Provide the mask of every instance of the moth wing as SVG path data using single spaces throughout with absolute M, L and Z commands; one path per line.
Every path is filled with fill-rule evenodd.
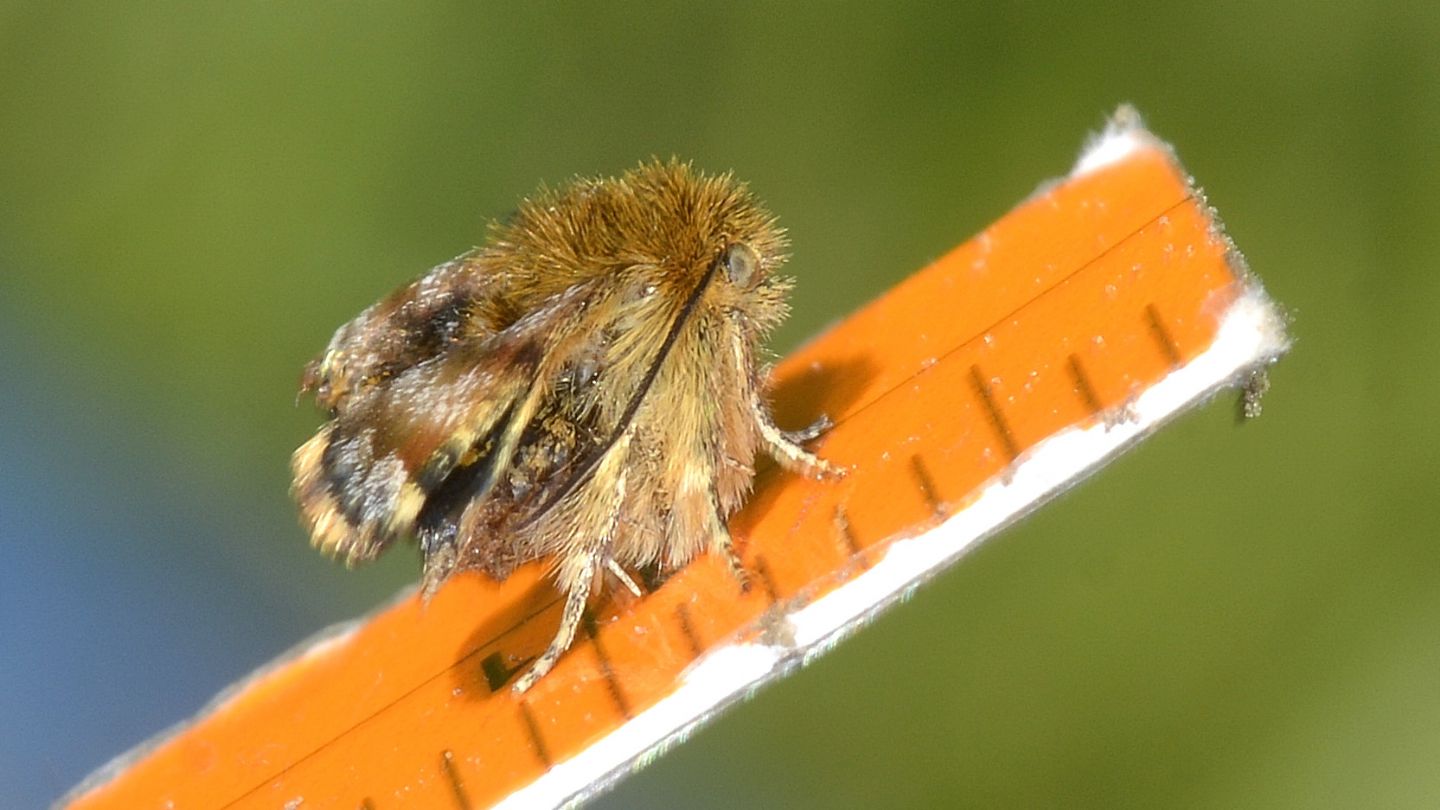
M 418 279 L 393 291 L 338 329 L 322 354 L 306 367 L 302 380 L 302 392 L 314 392 L 317 403 L 333 414 L 343 412 L 354 403 L 364 401 L 367 392 L 405 370 L 441 354 L 463 339 L 497 334 L 516 317 L 506 317 L 497 304 L 506 300 L 505 275 L 491 271 L 486 265 L 484 251 L 476 249 L 432 268 Z
M 494 472 L 507 466 L 521 430 L 530 420 L 544 393 L 549 366 L 585 340 L 582 317 L 594 292 L 594 285 L 576 284 L 498 332 L 462 338 L 444 350 L 364 388 L 349 392 L 334 418 L 293 454 L 294 491 L 304 524 L 317 547 L 352 564 L 374 558 L 392 542 L 413 532 L 425 503 L 460 465 L 479 465 L 491 475 L 477 477 L 468 495 L 482 497 Z

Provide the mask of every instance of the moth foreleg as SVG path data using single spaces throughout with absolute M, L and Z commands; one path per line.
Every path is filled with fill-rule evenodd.
M 564 652 L 569 648 L 582 621 L 593 581 L 599 566 L 600 554 L 591 555 L 580 574 L 572 581 L 567 583 L 566 598 L 559 629 L 550 644 L 532 666 L 513 686 L 516 694 L 525 692 L 550 671 Z
M 534 663 L 529 671 L 515 683 L 514 690 L 517 694 L 525 692 L 550 671 L 570 646 L 582 621 L 592 587 L 602 567 L 606 567 L 613 573 L 618 573 L 632 590 L 639 591 L 633 582 L 610 556 L 610 550 L 620 523 L 626 497 L 628 476 L 623 469 L 616 479 L 613 494 L 613 507 L 601 541 L 586 549 L 574 552 L 582 561 L 577 571 L 566 565 L 562 565 L 558 583 L 566 598 L 559 629 L 548 647 Z M 628 440 L 619 447 L 628 447 Z
M 807 427 L 794 431 L 781 431 L 783 437 L 794 444 L 803 444 L 821 436 L 835 425 L 828 415 L 823 414 Z
M 640 587 L 624 568 L 617 563 L 613 557 L 606 557 L 605 566 L 609 573 L 614 577 L 631 593 L 638 598 L 644 595 Z
M 733 538 L 725 522 L 721 516 L 717 506 L 709 511 L 710 529 L 711 538 L 710 549 L 724 556 L 730 571 L 740 585 L 742 591 L 748 591 L 750 582 L 748 573 L 734 548 Z
M 800 446 L 800 442 L 812 438 L 830 427 L 830 420 L 824 417 L 804 430 L 791 433 L 782 430 L 774 422 L 769 410 L 756 395 L 751 399 L 751 411 L 759 430 L 762 446 L 785 469 L 817 479 L 826 477 L 839 478 L 845 474 L 844 470 Z

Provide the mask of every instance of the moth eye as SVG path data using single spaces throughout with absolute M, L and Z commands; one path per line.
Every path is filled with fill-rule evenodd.
M 726 246 L 721 255 L 720 260 L 730 281 L 739 286 L 748 286 L 754 279 L 759 270 L 760 258 L 752 248 L 745 244 L 736 242 Z

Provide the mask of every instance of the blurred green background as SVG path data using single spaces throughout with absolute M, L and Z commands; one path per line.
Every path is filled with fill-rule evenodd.
M 793 233 L 796 313 L 774 343 L 783 352 L 1000 216 L 1044 179 L 1067 172 L 1083 140 L 1120 101 L 1134 102 L 1203 184 L 1254 268 L 1294 317 L 1295 352 L 1276 369 L 1262 420 L 1236 428 L 1229 400 L 1189 415 L 1079 489 L 991 543 L 816 665 L 761 694 L 611 793 L 599 806 L 1430 807 L 1440 805 L 1440 555 L 1436 525 L 1440 256 L 1440 11 L 1428 3 L 1114 4 L 819 4 L 806 10 L 765 5 L 90 2 L 0 5 L 0 781 L 0 807 L 41 806 L 114 754 L 192 713 L 214 692 L 323 625 L 369 610 L 418 574 L 411 553 L 350 574 L 308 549 L 287 496 L 287 456 L 319 420 L 293 400 L 299 369 L 338 325 L 393 286 L 482 239 L 484 224 L 544 180 L 623 169 L 649 154 L 677 154 L 748 179 Z

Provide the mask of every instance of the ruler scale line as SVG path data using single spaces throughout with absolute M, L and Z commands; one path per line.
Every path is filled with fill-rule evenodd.
M 605 650 L 594 615 L 586 610 L 582 624 L 590 644 L 594 650 L 611 699 L 619 713 L 627 720 L 633 717 L 631 706 L 625 695 L 613 666 Z
M 453 797 L 459 810 L 470 810 L 473 806 L 467 795 L 462 779 L 454 764 L 454 755 L 451 750 L 447 749 L 442 752 L 440 759 L 441 768 L 451 788 Z
M 1092 416 L 1099 416 L 1103 414 L 1104 408 L 1097 395 L 1095 389 L 1082 365 L 1081 360 L 1077 354 L 1071 353 L 1067 361 L 1067 366 L 1073 382 L 1075 391 L 1087 408 Z
M 1019 456 L 1020 452 L 1012 430 L 995 400 L 989 384 L 978 365 L 971 365 L 970 376 L 972 386 L 984 408 L 994 432 L 1000 440 L 1008 460 L 1013 461 Z
M 1173 337 L 1163 321 L 1156 305 L 1152 302 L 1145 306 L 1145 315 L 1150 333 L 1172 368 L 1180 366 L 1183 362 L 1183 358 L 1177 346 Z
M 910 471 L 916 486 L 932 515 L 942 517 L 947 513 L 943 503 L 937 496 L 933 479 L 925 465 L 923 458 L 918 453 L 910 456 Z
M 517 702 L 519 713 L 529 738 L 531 748 L 542 764 L 547 769 L 553 766 L 554 762 L 527 701 L 522 700 Z

